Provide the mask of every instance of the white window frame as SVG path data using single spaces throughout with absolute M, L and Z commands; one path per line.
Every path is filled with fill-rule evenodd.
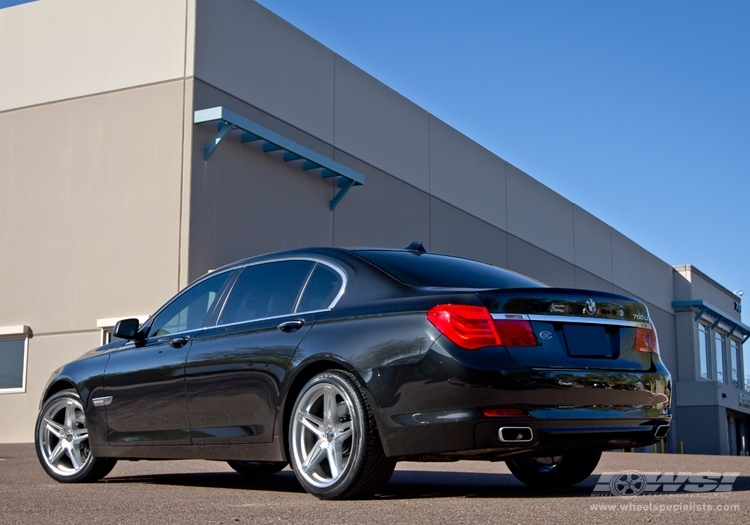
M 730 367 L 731 369 L 732 358 L 736 356 L 737 366 L 737 388 L 744 391 L 744 369 L 742 357 L 742 341 L 734 337 L 728 337 L 728 344 L 730 356 Z
M 125 316 L 106 318 L 97 319 L 97 328 L 101 330 L 100 341 L 101 345 L 109 344 L 106 342 L 107 333 L 112 331 L 116 323 L 124 319 L 135 318 L 138 320 L 141 325 L 150 317 L 147 315 L 132 315 L 130 316 Z
M 698 322 L 696 327 L 698 338 L 698 343 L 697 347 L 698 351 L 698 379 L 711 381 L 714 380 L 713 361 L 714 361 L 712 348 L 711 325 L 704 322 Z M 701 325 L 706 329 L 705 345 L 705 349 L 701 349 L 701 339 L 703 335 L 700 329 Z M 705 357 L 706 363 L 706 372 L 707 376 L 702 375 L 701 359 L 702 355 Z
M 711 338 L 714 348 L 714 360 L 716 371 L 716 381 L 723 384 L 731 384 L 731 378 L 727 373 L 728 369 L 727 365 L 728 349 L 727 333 L 721 330 L 714 330 Z M 721 366 L 722 378 L 718 377 L 719 370 L 719 366 Z M 719 342 L 721 342 L 721 353 L 719 350 Z
M 28 358 L 28 345 L 30 330 L 27 325 L 16 325 L 12 326 L 6 326 L 0 327 L 0 339 L 24 339 L 24 351 L 22 377 L 22 386 L 14 388 L 0 388 L 0 394 L 25 393 L 27 384 Z

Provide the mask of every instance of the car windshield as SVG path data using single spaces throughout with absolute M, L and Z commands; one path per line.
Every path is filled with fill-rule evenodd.
M 421 287 L 494 289 L 525 288 L 539 288 L 545 285 L 531 279 L 507 270 L 475 261 L 444 255 L 406 251 L 384 250 L 357 250 L 353 252 L 405 284 Z

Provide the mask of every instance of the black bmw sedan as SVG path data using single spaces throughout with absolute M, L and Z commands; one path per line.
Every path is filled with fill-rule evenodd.
M 515 273 L 475 261 L 425 252 L 419 242 L 404 250 L 313 248 L 263 255 L 221 267 L 194 281 L 141 325 L 134 319 L 120 320 L 113 333 L 119 340 L 91 351 L 56 371 L 45 389 L 35 430 L 36 448 L 40 462 L 49 475 L 60 482 L 91 482 L 108 474 L 118 459 L 202 459 L 227 461 L 238 473 L 255 476 L 275 474 L 289 463 L 305 489 L 319 498 L 338 499 L 369 495 L 389 480 L 397 461 L 504 460 L 517 479 L 531 486 L 565 486 L 583 481 L 595 468 L 603 450 L 652 444 L 665 437 L 670 425 L 671 378 L 660 358 L 656 332 L 645 305 L 629 297 L 603 292 L 552 288 Z

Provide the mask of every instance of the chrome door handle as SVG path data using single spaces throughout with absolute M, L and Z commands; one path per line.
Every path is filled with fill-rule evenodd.
M 295 320 L 291 321 L 284 322 L 278 325 L 278 329 L 283 332 L 290 333 L 294 332 L 300 329 L 304 324 L 304 320 Z
M 180 348 L 184 346 L 188 343 L 190 337 L 184 336 L 183 337 L 179 337 L 171 339 L 170 341 L 170 345 L 175 348 Z

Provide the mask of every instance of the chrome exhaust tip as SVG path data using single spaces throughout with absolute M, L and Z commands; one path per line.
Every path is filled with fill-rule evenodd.
M 664 438 L 667 434 L 670 428 L 670 427 L 669 423 L 665 425 L 659 425 L 655 428 L 654 433 L 654 437 L 660 439 Z
M 532 429 L 528 427 L 501 427 L 498 432 L 499 440 L 502 442 L 519 443 L 532 441 L 533 437 Z

